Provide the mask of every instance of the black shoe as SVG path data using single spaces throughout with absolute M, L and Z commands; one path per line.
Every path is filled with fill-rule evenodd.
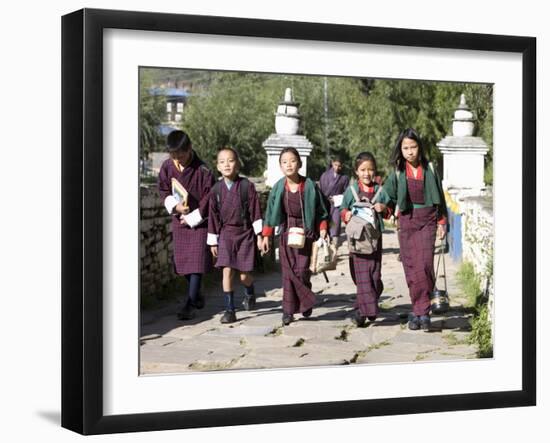
M 305 318 L 309 318 L 312 314 L 312 308 L 309 308 L 309 309 L 303 312 L 302 315 Z
M 187 303 L 186 305 L 181 308 L 177 311 L 177 318 L 180 320 L 190 320 L 194 318 L 195 318 L 195 312 L 193 306 L 190 305 L 192 304 Z
M 199 309 L 203 309 L 205 305 L 205 300 L 202 294 L 198 294 L 196 298 L 192 303 L 195 308 L 201 310 Z
M 377 316 L 367 316 L 367 319 L 372 322 L 376 320 Z
M 365 324 L 367 317 L 362 315 L 361 314 L 359 310 L 356 310 L 354 316 L 352 317 L 352 321 L 357 327 L 361 327 Z
M 431 321 L 429 316 L 428 315 L 424 315 L 419 317 L 420 329 L 424 330 L 425 331 L 429 331 L 431 326 Z
M 420 329 L 420 318 L 417 316 L 411 313 L 412 314 L 409 314 L 408 328 L 411 330 L 416 330 Z
M 246 293 L 242 302 L 243 309 L 247 311 L 254 310 L 256 306 L 256 299 L 255 295 L 246 295 Z
M 237 321 L 235 311 L 230 310 L 226 310 L 220 320 L 220 321 L 222 324 L 233 323 Z
M 283 314 L 282 320 L 283 326 L 288 326 L 294 319 L 294 318 L 292 314 Z

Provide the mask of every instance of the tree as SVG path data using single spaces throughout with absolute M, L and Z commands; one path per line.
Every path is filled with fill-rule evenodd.
M 159 131 L 159 127 L 162 121 L 166 106 L 166 99 L 162 96 L 151 95 L 149 91 L 152 85 L 152 80 L 151 71 L 144 69 L 140 69 L 139 114 L 139 132 L 140 158 L 145 159 L 150 152 L 156 151 L 163 141 Z
M 315 145 L 308 163 L 308 175 L 315 179 L 327 168 L 329 152 L 339 154 L 345 164 L 352 168 L 352 159 L 361 151 L 372 151 L 383 174 L 391 169 L 390 160 L 396 138 L 402 129 L 413 126 L 421 135 L 429 157 L 437 162 L 441 156 L 435 144 L 451 131 L 453 114 L 459 102 L 460 93 L 464 93 L 471 108 L 477 118 L 477 134 L 484 138 L 490 148 L 487 171 L 491 171 L 492 145 L 492 85 L 402 80 L 391 80 L 327 77 L 328 115 L 325 119 L 324 104 L 324 78 L 317 76 L 223 72 L 209 73 L 207 82 L 197 84 L 185 110 L 182 125 L 193 141 L 194 147 L 207 162 L 213 163 L 218 147 L 229 145 L 238 150 L 245 161 L 243 172 L 248 175 L 260 175 L 264 170 L 267 158 L 261 144 L 274 130 L 274 112 L 287 87 L 291 87 L 296 101 L 300 103 L 301 131 Z

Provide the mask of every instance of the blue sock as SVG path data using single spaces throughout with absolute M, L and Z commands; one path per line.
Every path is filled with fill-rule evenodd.
M 235 310 L 234 301 L 234 292 L 232 291 L 224 291 L 223 293 L 226 306 L 226 310 L 230 311 L 234 311 Z
M 254 285 L 252 284 L 249 286 L 245 286 L 245 294 L 248 296 L 253 296 L 254 294 Z
M 189 296 L 188 299 L 188 303 L 193 303 L 197 298 L 200 292 L 200 288 L 201 284 L 202 274 L 195 273 L 193 274 L 186 274 L 185 276 L 187 280 L 189 285 L 188 292 Z

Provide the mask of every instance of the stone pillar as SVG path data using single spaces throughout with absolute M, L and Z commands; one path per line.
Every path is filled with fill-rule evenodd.
M 275 133 L 270 135 L 262 144 L 267 156 L 266 186 L 272 187 L 283 175 L 280 169 L 279 162 L 279 156 L 282 150 L 287 147 L 293 147 L 297 149 L 302 160 L 302 167 L 299 172 L 304 176 L 307 174 L 307 160 L 313 148 L 311 142 L 304 136 L 298 134 L 299 130 L 300 116 L 298 109 L 300 104 L 294 101 L 291 88 L 286 88 L 285 93 L 284 100 L 279 103 L 275 117 Z
M 485 189 L 484 176 L 484 160 L 488 150 L 487 144 L 482 138 L 473 136 L 474 126 L 474 117 L 466 102 L 464 94 L 462 94 L 459 105 L 455 112 L 452 127 L 452 136 L 448 136 L 441 140 L 437 145 L 443 155 L 443 186 L 445 190 L 458 189 L 464 191 L 468 190 L 473 195 L 478 195 Z

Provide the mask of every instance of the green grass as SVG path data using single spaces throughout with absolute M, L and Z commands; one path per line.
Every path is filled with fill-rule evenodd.
M 340 335 L 333 338 L 337 339 L 335 340 L 348 341 L 349 334 L 347 330 L 346 329 L 342 329 Z
M 480 277 L 475 272 L 472 264 L 468 262 L 463 262 L 457 274 L 460 284 L 468 299 L 468 307 L 474 308 L 474 315 L 471 321 L 472 330 L 468 338 L 468 343 L 477 345 L 478 349 L 477 354 L 478 358 L 491 358 L 493 355 L 492 332 L 492 326 L 489 319 L 487 303 L 480 288 Z
M 475 307 L 478 303 L 482 296 L 482 292 L 480 288 L 480 278 L 475 272 L 472 263 L 468 262 L 463 262 L 458 270 L 457 275 L 459 282 L 463 290 L 467 297 L 467 307 Z
M 271 336 L 278 336 L 282 335 L 284 331 L 282 326 L 278 326 L 280 327 L 274 327 L 269 333 L 265 334 L 266 337 Z
M 451 333 L 443 335 L 443 339 L 451 346 L 459 345 L 468 343 L 468 340 L 462 340 L 458 338 L 455 334 L 451 332 Z
M 478 309 L 471 323 L 472 329 L 469 339 L 470 343 L 478 345 L 478 357 L 483 358 L 493 358 L 492 329 L 488 316 L 488 309 L 487 304 L 483 303 Z
M 369 352 L 373 350 L 379 349 L 383 347 L 388 346 L 391 344 L 388 340 L 384 341 L 371 345 L 367 348 L 367 352 Z

